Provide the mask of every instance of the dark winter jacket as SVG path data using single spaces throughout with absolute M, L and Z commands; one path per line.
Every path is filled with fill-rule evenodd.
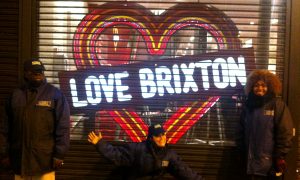
M 163 148 L 159 148 L 153 144 L 153 142 L 149 140 L 139 143 L 131 143 L 124 146 L 112 146 L 101 139 L 96 146 L 98 151 L 104 155 L 108 159 L 118 166 L 122 166 L 125 170 L 122 179 L 129 179 L 133 180 L 138 179 L 162 179 L 165 173 L 169 173 L 173 176 L 181 180 L 199 180 L 203 178 L 195 172 L 180 160 L 179 156 L 172 150 L 167 147 Z
M 51 171 L 53 171 L 52 166 L 53 158 L 63 159 L 69 147 L 69 121 L 70 115 L 68 103 L 62 93 L 55 87 L 45 82 L 38 88 L 34 90 L 36 94 L 35 98 L 30 101 L 28 95 L 29 90 L 27 86 L 14 90 L 6 108 L 6 115 L 4 123 L 4 127 L 1 127 L 0 138 L 0 142 L 2 147 L 1 151 L 2 157 L 5 154 L 9 154 L 13 170 L 16 174 L 29 175 L 35 175 Z
M 277 158 L 283 158 L 287 154 L 290 149 L 292 144 L 293 130 L 293 124 L 291 116 L 288 108 L 282 100 L 278 98 L 272 98 L 266 102 L 258 103 L 248 103 L 243 110 L 240 120 L 239 134 L 237 144 L 239 148 L 240 152 L 244 153 L 244 157 L 246 161 L 246 166 L 247 174 L 258 175 L 266 176 L 270 174 L 274 166 L 274 160 Z

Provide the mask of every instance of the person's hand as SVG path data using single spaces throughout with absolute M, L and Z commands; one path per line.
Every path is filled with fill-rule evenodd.
M 99 134 L 97 136 L 93 131 L 89 133 L 88 137 L 88 141 L 93 144 L 96 145 L 102 138 L 101 132 L 97 133 Z
M 287 165 L 285 160 L 281 158 L 277 158 L 275 164 L 276 162 L 276 172 L 281 172 L 282 173 L 286 171 L 287 169 Z
M 60 169 L 63 165 L 64 164 L 63 160 L 57 158 L 53 158 L 53 167 L 55 170 Z
M 0 162 L 1 166 L 5 169 L 9 169 L 11 166 L 10 158 L 8 157 L 4 157 L 4 158 L 0 160 Z

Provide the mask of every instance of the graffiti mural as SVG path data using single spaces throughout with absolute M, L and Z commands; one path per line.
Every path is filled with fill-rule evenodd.
M 61 89 L 67 96 L 71 105 L 72 113 L 82 113 L 89 118 L 83 120 L 90 122 L 83 126 L 87 131 L 91 128 L 101 130 L 105 138 L 109 140 L 140 142 L 145 139 L 148 125 L 159 122 L 163 125 L 167 132 L 168 143 L 206 143 L 214 138 L 208 133 L 216 131 L 218 141 L 224 142 L 224 128 L 226 109 L 232 110 L 232 106 L 237 106 L 249 70 L 255 66 L 253 48 L 242 48 L 238 35 L 238 30 L 232 20 L 223 12 L 212 6 L 204 4 L 178 4 L 157 15 L 142 5 L 135 3 L 122 3 L 107 3 L 89 8 L 89 13 L 84 16 L 78 25 L 74 36 L 72 45 L 76 71 L 63 71 L 59 73 L 59 81 Z M 176 41 L 177 37 L 184 31 L 190 33 L 189 38 L 199 38 L 191 45 L 186 43 L 186 47 L 180 47 Z M 212 39 L 210 44 L 207 40 L 200 39 L 201 33 Z M 189 54 L 184 53 L 187 48 L 196 49 Z M 205 138 L 197 132 L 206 132 Z M 173 49 L 182 49 L 180 54 Z M 206 128 L 215 128 L 212 131 Z M 201 125 L 201 121 L 207 123 Z M 217 126 L 212 124 L 217 122 Z

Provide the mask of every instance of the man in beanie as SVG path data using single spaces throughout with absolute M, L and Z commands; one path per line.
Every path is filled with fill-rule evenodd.
M 62 166 L 64 157 L 69 147 L 69 122 L 70 116 L 69 107 L 66 99 L 59 89 L 47 83 L 44 73 L 45 68 L 42 62 L 34 59 L 30 60 L 24 62 L 24 76 L 25 84 L 19 88 L 14 90 L 6 105 L 6 111 L 2 120 L 0 131 L 0 155 L 1 165 L 7 168 L 11 168 L 15 175 L 15 180 L 35 179 L 36 180 L 55 180 L 55 170 Z
M 163 177 L 167 172 L 176 178 L 182 180 L 201 180 L 202 177 L 182 162 L 176 152 L 170 149 L 167 144 L 165 131 L 160 124 L 156 124 L 149 127 L 148 132 L 147 140 L 140 143 L 130 143 L 123 146 L 113 146 L 104 141 L 102 138 L 101 131 L 97 136 L 94 132 L 90 132 L 88 136 L 88 141 L 96 146 L 97 151 L 104 155 L 104 157 L 108 159 L 118 166 L 122 166 L 123 172 L 121 179 L 163 179 Z

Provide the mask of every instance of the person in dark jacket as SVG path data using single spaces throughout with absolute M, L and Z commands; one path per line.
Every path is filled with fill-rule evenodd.
M 41 61 L 37 60 L 29 60 L 24 62 L 24 73 L 25 85 L 19 88 L 14 90 L 6 105 L 6 110 L 2 119 L 0 131 L 0 147 L 1 165 L 7 168 L 12 168 L 15 175 L 15 179 L 20 179 L 55 180 L 55 170 L 62 166 L 64 157 L 69 148 L 70 126 L 70 115 L 69 106 L 64 96 L 59 89 L 47 83 L 44 73 L 45 68 Z
M 94 132 L 90 132 L 88 136 L 88 141 L 96 146 L 97 150 L 116 165 L 120 167 L 121 166 L 125 168 L 123 179 L 163 179 L 164 175 L 168 173 L 177 178 L 181 180 L 199 180 L 203 179 L 201 176 L 181 161 L 180 157 L 176 153 L 176 152 L 170 149 L 166 143 L 166 136 L 165 131 L 160 124 L 156 124 L 149 127 L 148 132 L 147 140 L 139 143 L 130 143 L 125 146 L 113 146 L 103 140 L 102 138 L 101 131 L 97 136 Z
M 245 164 L 246 175 L 248 179 L 274 179 L 278 176 L 280 176 L 287 170 L 287 164 L 284 158 L 291 148 L 292 144 L 292 139 L 294 134 L 293 123 L 288 107 L 286 105 L 278 96 L 281 92 L 281 84 L 279 78 L 268 70 L 254 70 L 247 78 L 247 82 L 245 87 L 245 91 L 247 98 L 243 110 L 241 114 L 238 134 L 237 145 L 242 155 L 241 159 Z

